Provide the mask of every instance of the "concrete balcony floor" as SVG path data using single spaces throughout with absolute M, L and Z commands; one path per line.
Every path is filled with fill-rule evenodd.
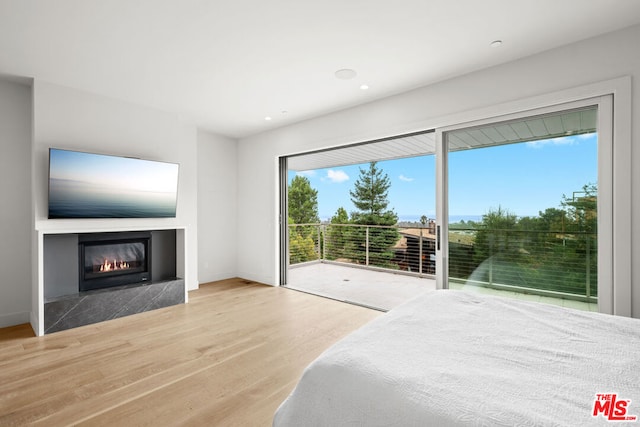
M 379 310 L 386 311 L 425 292 L 437 289 L 434 278 L 422 278 L 403 274 L 328 263 L 312 263 L 290 267 L 288 271 L 288 282 L 287 287 L 293 289 L 341 301 L 365 306 Z M 452 284 L 451 288 L 518 299 L 552 304 L 587 311 L 597 311 L 597 304 L 576 301 L 565 299 L 498 290 L 469 285 Z
M 294 289 L 342 301 L 370 307 L 376 309 L 386 311 L 424 292 L 437 289 L 435 280 L 430 278 L 422 278 L 389 272 L 384 272 L 363 268 L 324 263 L 314 263 L 291 267 L 288 272 L 288 288 Z

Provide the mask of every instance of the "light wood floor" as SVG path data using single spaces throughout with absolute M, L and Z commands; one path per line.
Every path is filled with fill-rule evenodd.
M 204 285 L 189 294 L 189 303 L 35 338 L 29 325 L 0 329 L 0 426 L 42 425 L 169 426 L 179 425 L 208 426 L 270 426 L 274 412 L 293 388 L 305 366 L 336 341 L 382 313 L 291 290 L 267 286 L 238 279 L 232 279 Z

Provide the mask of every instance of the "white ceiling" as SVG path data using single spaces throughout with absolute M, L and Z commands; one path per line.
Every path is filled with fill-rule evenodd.
M 0 0 L 0 74 L 30 77 L 172 112 L 207 130 L 237 138 L 346 108 L 621 28 L 640 23 L 640 0 L 627 0 L 210 0 Z M 334 71 L 350 67 L 359 73 L 352 81 L 335 79 Z M 498 48 L 488 47 L 497 38 L 505 42 Z M 365 82 L 370 90 L 358 89 Z

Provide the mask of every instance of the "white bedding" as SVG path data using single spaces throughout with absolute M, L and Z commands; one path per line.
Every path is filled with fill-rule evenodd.
M 275 414 L 273 426 L 277 427 L 340 426 L 445 426 L 462 425 L 497 426 L 610 425 L 603 415 L 592 416 L 596 393 L 618 393 L 618 399 L 630 399 L 627 415 L 640 415 L 640 320 L 571 310 L 553 306 L 448 290 L 430 292 L 390 311 L 347 337 L 326 351 L 305 370 L 299 383 Z

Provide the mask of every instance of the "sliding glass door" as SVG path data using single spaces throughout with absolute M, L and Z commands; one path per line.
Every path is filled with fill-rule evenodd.
M 280 160 L 281 284 L 296 289 L 374 308 L 386 310 L 427 290 L 435 288 L 435 163 L 435 131 L 423 131 L 330 149 L 289 156 Z
M 329 268 L 348 267 L 388 274 L 391 269 L 399 282 L 410 282 L 409 276 L 435 278 L 435 287 L 488 293 L 594 311 L 613 313 L 613 198 L 612 97 L 604 96 L 418 133 L 281 158 L 281 203 L 281 284 L 310 286 L 310 277 L 321 278 L 322 295 L 332 286 L 342 292 L 360 282 L 342 271 L 337 279 L 326 272 Z M 358 203 L 365 199 L 377 206 L 377 193 L 370 191 L 369 199 L 361 195 L 381 182 L 381 201 L 393 222 L 375 222 L 377 211 L 369 212 Z M 294 206 L 306 206 L 307 199 L 312 200 L 314 216 L 296 218 Z M 363 294 L 372 294 L 372 278 L 366 277 Z M 342 188 L 342 199 L 327 199 Z M 368 300 L 362 304 L 378 307 L 382 305 Z M 326 270 L 311 273 L 301 267 Z M 351 295 L 336 298 L 351 302 Z M 390 282 L 380 274 L 381 282 Z
M 611 247 L 611 157 L 610 98 L 599 98 L 563 106 L 442 130 L 439 169 L 439 200 L 442 206 L 439 226 L 440 240 L 438 283 L 440 287 L 501 295 L 596 311 L 600 298 L 600 311 L 609 312 L 611 299 L 611 251 L 606 249 Z

